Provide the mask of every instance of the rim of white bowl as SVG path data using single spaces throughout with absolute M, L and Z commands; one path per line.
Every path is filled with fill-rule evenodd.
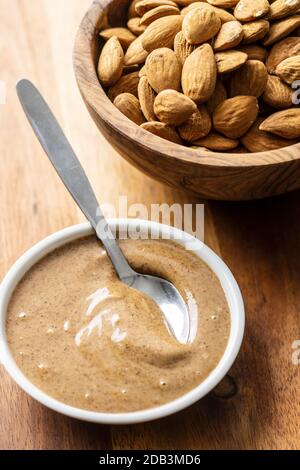
M 216 367 L 203 382 L 187 393 L 172 401 L 160 406 L 138 411 L 122 413 L 110 413 L 91 411 L 77 408 L 63 403 L 49 396 L 29 381 L 16 364 L 9 348 L 6 336 L 6 323 L 7 307 L 13 291 L 24 275 L 36 262 L 55 249 L 71 241 L 93 233 L 92 229 L 89 223 L 75 225 L 56 232 L 37 243 L 20 257 L 11 268 L 3 280 L 0 287 L 0 360 L 8 373 L 21 388 L 33 398 L 47 407 L 60 413 L 84 421 L 106 424 L 130 424 L 151 421 L 173 414 L 190 406 L 208 394 L 224 377 L 231 367 L 240 349 L 243 338 L 245 325 L 245 317 L 243 299 L 238 285 L 233 275 L 225 263 L 208 247 L 204 243 L 190 235 L 178 229 L 152 221 L 136 219 L 109 219 L 109 223 L 113 229 L 120 227 L 124 229 L 138 225 L 145 230 L 150 229 L 156 235 L 162 235 L 168 233 L 179 243 L 193 242 L 193 250 L 216 274 L 223 288 L 230 309 L 231 321 L 231 328 L 228 343 L 223 355 Z

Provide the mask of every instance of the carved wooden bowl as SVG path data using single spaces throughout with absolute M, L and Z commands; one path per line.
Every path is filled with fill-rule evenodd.
M 115 149 L 128 161 L 147 174 L 167 184 L 190 191 L 204 198 L 226 200 L 247 200 L 261 198 L 284 193 L 300 187 L 300 144 L 273 151 L 248 154 L 220 153 L 203 153 L 172 143 L 153 135 L 139 127 L 123 115 L 112 103 L 106 95 L 98 80 L 97 73 L 97 64 L 100 52 L 100 43 L 98 35 L 104 15 L 108 12 L 110 25 L 115 26 L 124 24 L 129 0 L 95 0 L 83 19 L 77 35 L 74 53 L 74 63 L 76 78 L 83 98 L 91 115 L 101 132 Z

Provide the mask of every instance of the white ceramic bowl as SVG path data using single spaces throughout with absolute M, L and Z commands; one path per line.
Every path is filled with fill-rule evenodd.
M 50 397 L 31 383 L 17 366 L 10 351 L 6 336 L 6 321 L 7 307 L 13 291 L 26 272 L 38 261 L 51 251 L 73 240 L 94 233 L 88 223 L 73 226 L 55 233 L 49 236 L 32 247 L 14 264 L 2 282 L 0 289 L 0 359 L 7 371 L 19 386 L 32 397 L 46 406 L 65 415 L 90 422 L 112 424 L 129 424 L 149 421 L 164 417 L 179 411 L 191 405 L 209 393 L 224 377 L 232 365 L 239 351 L 242 342 L 244 330 L 244 309 L 242 297 L 238 286 L 231 272 L 221 259 L 210 249 L 200 241 L 181 231 L 168 226 L 148 221 L 132 219 L 112 219 L 108 221 L 113 228 L 118 227 L 122 229 L 128 227 L 134 227 L 138 222 L 143 229 L 151 229 L 152 233 L 161 235 L 171 232 L 171 236 L 180 243 L 193 242 L 193 251 L 210 266 L 219 279 L 223 288 L 230 308 L 231 320 L 231 330 L 228 344 L 222 358 L 216 367 L 202 383 L 189 392 L 169 403 L 153 408 L 140 411 L 124 413 L 105 413 L 89 411 L 69 406 Z

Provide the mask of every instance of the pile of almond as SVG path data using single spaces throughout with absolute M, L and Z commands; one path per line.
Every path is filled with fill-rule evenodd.
M 133 0 L 129 5 L 127 26 L 111 27 L 107 21 L 100 33 L 104 44 L 99 60 L 98 71 L 99 79 L 113 103 L 125 116 L 144 129 L 167 140 L 194 148 L 199 148 L 211 151 L 256 152 L 281 148 L 300 141 L 300 107 L 296 107 L 300 99 L 300 81 L 300 20 L 300 0 Z

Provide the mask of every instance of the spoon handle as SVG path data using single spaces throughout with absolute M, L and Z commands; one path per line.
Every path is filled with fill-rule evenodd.
M 25 113 L 37 137 L 50 160 L 64 184 L 96 232 L 97 236 L 102 242 L 113 264 L 118 275 L 121 280 L 134 276 L 136 274 L 129 265 L 112 232 L 102 212 L 90 183 L 81 165 L 72 148 L 52 112 L 39 92 L 33 84 L 27 80 L 22 80 L 17 83 L 17 93 Z

